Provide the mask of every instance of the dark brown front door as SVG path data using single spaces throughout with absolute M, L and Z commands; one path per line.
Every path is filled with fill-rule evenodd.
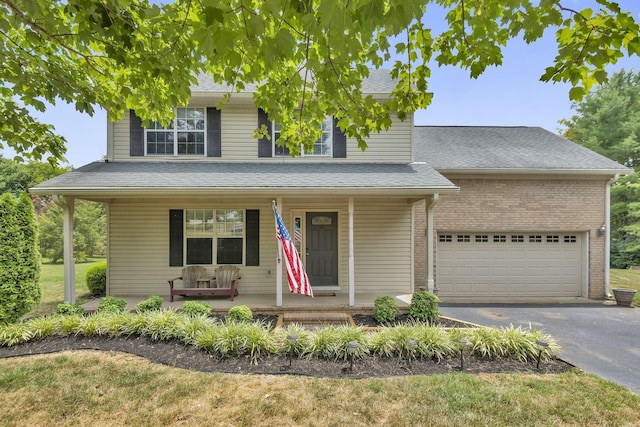
M 306 217 L 306 263 L 307 273 L 312 287 L 333 286 L 338 286 L 338 264 L 337 237 L 338 235 L 337 212 L 307 212 Z

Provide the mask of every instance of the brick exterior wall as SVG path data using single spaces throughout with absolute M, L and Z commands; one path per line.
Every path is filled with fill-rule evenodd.
M 438 232 L 455 231 L 467 231 L 471 232 L 552 231 L 589 232 L 588 263 L 589 267 L 588 294 L 589 299 L 604 299 L 604 253 L 605 237 L 596 237 L 596 231 L 605 221 L 605 191 L 607 179 L 549 177 L 545 178 L 531 177 L 447 177 L 460 188 L 460 193 L 455 195 L 442 195 L 434 210 L 434 240 Z M 426 224 L 426 215 L 424 202 L 415 205 L 415 288 L 425 286 Z M 437 264 L 435 282 L 437 287 Z

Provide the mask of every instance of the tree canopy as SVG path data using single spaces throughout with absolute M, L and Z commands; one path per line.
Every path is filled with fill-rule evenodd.
M 564 136 L 586 147 L 634 169 L 633 173 L 621 178 L 611 187 L 611 206 L 612 266 L 622 268 L 640 264 L 640 77 L 640 72 L 622 70 L 613 74 L 608 82 L 597 87 L 580 102 L 573 105 L 576 113 L 573 117 L 560 121 L 565 127 Z
M 389 128 L 393 111 L 403 120 L 407 113 L 429 106 L 428 80 L 431 66 L 450 65 L 466 68 L 472 77 L 477 77 L 488 67 L 502 64 L 502 50 L 510 39 L 521 38 L 528 43 L 538 40 L 547 28 L 555 29 L 558 55 L 541 74 L 542 81 L 571 83 L 570 98 L 579 101 L 594 84 L 606 82 L 605 66 L 626 55 L 640 54 L 639 26 L 633 18 L 613 1 L 597 0 L 598 9 L 571 10 L 559 0 L 486 0 L 263 0 L 179 0 L 165 5 L 151 4 L 146 0 L 38 0 L 0 0 L 0 108 L 5 119 L 0 125 L 0 142 L 31 158 L 62 159 L 66 143 L 48 124 L 39 122 L 30 111 L 46 109 L 46 103 L 72 102 L 78 111 L 92 114 L 97 105 L 107 110 L 111 119 L 118 119 L 131 107 L 143 118 L 169 124 L 176 106 L 186 105 L 190 97 L 190 86 L 198 73 L 209 73 L 216 82 L 230 86 L 228 97 L 250 84 L 257 85 L 254 102 L 288 130 L 280 138 L 295 156 L 302 147 L 311 148 L 318 135 L 323 117 L 333 115 L 347 135 L 356 139 L 360 148 L 365 149 L 368 134 Z M 372 68 L 390 67 L 397 84 L 391 97 L 384 100 L 362 95 L 362 82 Z M 445 9 L 447 30 L 437 33 L 425 23 L 433 8 Z M 255 136 L 264 135 L 265 128 L 256 130 Z

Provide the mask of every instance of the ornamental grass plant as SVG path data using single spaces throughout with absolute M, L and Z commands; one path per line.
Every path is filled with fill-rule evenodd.
M 224 321 L 201 314 L 188 314 L 171 309 L 145 311 L 140 313 L 101 311 L 88 315 L 71 314 L 34 318 L 24 322 L 0 325 L 0 346 L 11 346 L 52 335 L 73 335 L 118 337 L 141 336 L 158 341 L 168 341 L 177 340 L 204 350 L 218 358 L 249 356 L 255 365 L 263 358 L 270 355 L 290 354 L 298 358 L 318 358 L 337 362 L 363 358 L 368 355 L 406 360 L 412 358 L 437 361 L 458 355 L 460 338 L 466 340 L 472 353 L 483 358 L 513 357 L 523 362 L 535 360 L 539 355 L 545 359 L 553 358 L 561 349 L 554 338 L 542 332 L 523 328 L 475 328 L 447 329 L 418 322 L 410 322 L 382 328 L 378 331 L 368 331 L 361 327 L 339 326 L 327 326 L 318 330 L 308 330 L 298 325 L 272 329 L 265 321 L 241 322 L 229 320 Z M 548 346 L 541 351 L 537 344 L 539 340 L 545 341 Z M 291 334 L 295 336 L 295 340 L 290 339 Z

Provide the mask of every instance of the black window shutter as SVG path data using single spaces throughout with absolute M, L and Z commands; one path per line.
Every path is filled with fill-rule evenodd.
M 272 150 L 272 139 L 262 138 L 258 142 L 258 157 L 273 157 Z M 258 111 L 258 127 L 266 124 L 268 132 L 270 136 L 272 132 L 272 124 L 268 117 L 266 113 L 263 109 L 259 108 Z
M 259 238 L 259 216 L 260 210 L 246 210 L 245 214 L 246 228 L 246 266 L 256 266 L 260 265 L 259 260 L 260 245 Z
M 221 111 L 213 107 L 209 107 L 207 110 L 207 157 L 221 157 Z
M 183 210 L 169 210 L 169 247 L 170 254 L 169 266 L 183 266 Z
M 142 122 L 141 118 L 136 115 L 134 110 L 130 110 L 130 115 L 129 119 L 130 123 L 130 156 L 144 156 L 144 129 L 142 126 Z
M 333 145 L 332 149 L 334 158 L 347 158 L 346 136 L 342 131 L 337 124 L 338 122 L 334 116 L 333 121 Z

